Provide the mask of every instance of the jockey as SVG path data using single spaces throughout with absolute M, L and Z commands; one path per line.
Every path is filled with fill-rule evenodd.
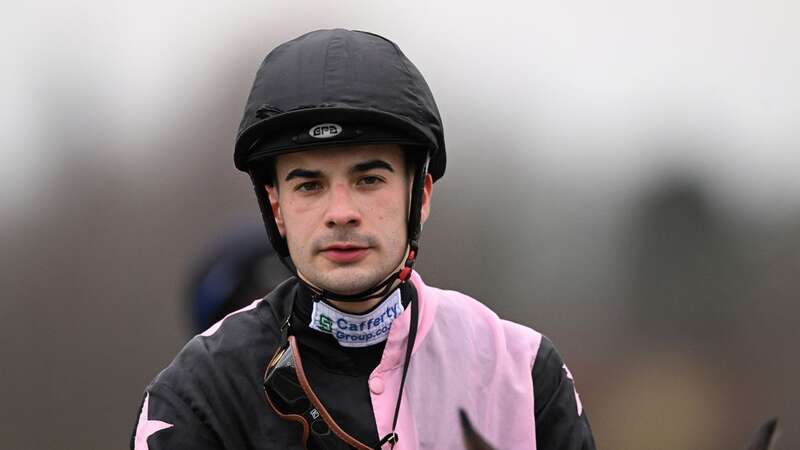
M 458 411 L 464 411 L 479 434 L 498 449 L 594 449 L 594 440 L 571 374 L 550 341 L 533 329 L 501 319 L 478 301 L 460 293 L 429 287 L 413 268 L 418 254 L 421 228 L 430 215 L 433 184 L 445 174 L 446 154 L 442 122 L 431 91 L 419 71 L 392 41 L 371 33 L 338 29 L 314 31 L 280 45 L 267 55 L 256 75 L 235 144 L 235 166 L 250 176 L 271 244 L 293 275 L 263 298 L 230 314 L 191 340 L 166 369 L 147 386 L 131 441 L 131 449 L 384 449 L 463 449 Z

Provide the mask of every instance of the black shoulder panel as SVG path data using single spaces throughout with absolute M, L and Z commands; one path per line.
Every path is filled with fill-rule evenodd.
M 537 449 L 542 450 L 595 450 L 595 444 L 589 423 L 581 404 L 572 376 L 552 342 L 547 337 L 543 336 L 534 364 L 533 375 L 535 416 Z

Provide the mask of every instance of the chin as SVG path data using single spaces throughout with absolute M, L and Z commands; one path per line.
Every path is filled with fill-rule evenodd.
M 373 271 L 357 267 L 351 267 L 343 266 L 325 272 L 318 277 L 318 286 L 330 291 L 340 294 L 349 295 L 357 293 L 372 287 L 382 281 L 385 275 L 382 275 Z

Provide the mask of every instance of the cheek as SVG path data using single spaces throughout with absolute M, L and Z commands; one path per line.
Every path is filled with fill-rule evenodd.
M 302 246 L 307 237 L 306 235 L 308 231 L 307 228 L 310 222 L 307 217 L 307 214 L 303 213 L 298 207 L 298 205 L 290 201 L 282 205 L 282 215 L 286 231 L 287 240 L 294 241 L 294 244 Z
M 302 229 L 312 222 L 317 214 L 315 205 L 303 201 L 289 200 L 283 206 L 282 213 L 285 223 L 290 224 L 296 229 Z
M 405 221 L 405 209 L 403 204 L 392 197 L 387 196 L 373 204 L 368 213 L 374 217 L 376 222 L 380 222 L 385 226 L 392 224 L 398 221 Z
M 403 240 L 404 234 L 401 235 L 406 228 L 406 221 L 407 221 L 405 204 L 399 201 L 392 201 L 388 200 L 375 210 L 375 220 L 391 239 L 399 241 Z

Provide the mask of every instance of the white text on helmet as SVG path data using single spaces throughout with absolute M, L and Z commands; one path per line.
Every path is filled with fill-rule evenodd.
M 320 139 L 325 139 L 333 137 L 341 133 L 343 128 L 337 124 L 327 123 L 316 125 L 309 130 L 309 136 Z

